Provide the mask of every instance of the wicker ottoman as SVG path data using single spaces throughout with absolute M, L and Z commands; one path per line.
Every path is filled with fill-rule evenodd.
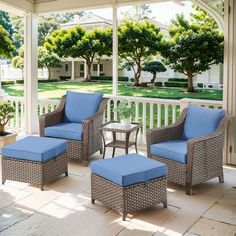
M 32 184 L 37 185 L 43 190 L 44 184 L 54 179 L 64 173 L 67 177 L 68 173 L 67 156 L 66 152 L 67 146 L 67 141 L 60 139 L 47 138 L 41 137 L 29 136 L 14 143 L 4 147 L 2 150 L 2 184 L 4 184 L 6 180 L 10 180 L 24 182 Z
M 156 204 L 163 203 L 165 208 L 167 205 L 167 169 L 166 165 L 157 161 L 148 159 L 149 158 L 136 154 L 129 154 L 124 156 L 91 162 L 91 200 L 93 204 L 97 200 L 101 201 L 105 205 L 121 213 L 124 221 L 127 214 L 156 205 Z

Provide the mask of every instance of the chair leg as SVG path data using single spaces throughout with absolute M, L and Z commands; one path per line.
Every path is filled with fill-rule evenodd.
M 68 175 L 68 169 L 65 173 L 66 178 Z
M 167 201 L 163 201 L 164 208 L 167 208 Z
M 101 148 L 99 149 L 101 156 L 103 153 L 103 148 Z
M 94 204 L 95 203 L 95 199 L 91 199 L 91 203 Z
M 219 175 L 219 181 L 220 183 L 224 183 L 224 176 L 223 173 L 220 177 Z
M 7 179 L 2 179 L 2 185 L 4 185 L 6 180 Z
M 125 221 L 126 221 L 126 216 L 127 214 L 123 212 L 122 215 L 122 220 Z
M 186 194 L 191 196 L 192 194 L 192 187 L 186 187 Z

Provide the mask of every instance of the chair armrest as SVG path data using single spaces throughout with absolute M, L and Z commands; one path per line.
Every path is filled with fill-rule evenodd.
M 58 108 L 53 111 L 46 114 L 41 115 L 39 118 L 39 126 L 40 136 L 44 136 L 45 134 L 45 128 L 51 126 L 56 125 L 62 122 L 63 118 L 65 102 L 64 96 L 61 100 L 59 105 Z
M 198 183 L 198 179 L 194 176 L 200 176 L 208 180 L 212 173 L 217 173 L 222 169 L 223 157 L 223 149 L 224 145 L 225 133 L 227 130 L 228 122 L 232 117 L 229 115 L 225 115 L 218 127 L 216 131 L 208 135 L 188 140 L 187 143 L 187 183 Z M 193 174 L 193 172 L 197 172 L 197 174 Z
M 149 157 L 151 155 L 150 150 L 151 145 L 157 143 L 163 142 L 171 140 L 180 139 L 182 135 L 183 131 L 184 123 L 187 112 L 187 109 L 184 109 L 179 118 L 177 122 L 169 126 L 165 126 L 165 127 L 149 129 L 146 134 L 147 144 L 147 152 Z

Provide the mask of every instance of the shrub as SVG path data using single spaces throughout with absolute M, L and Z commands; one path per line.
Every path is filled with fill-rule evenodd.
M 157 87 L 161 87 L 162 86 L 162 82 L 156 82 L 153 84 Z
M 134 82 L 134 78 L 130 78 L 130 82 Z
M 59 76 L 59 79 L 62 81 L 66 81 L 71 79 L 71 76 Z
M 169 78 L 168 81 L 173 82 L 188 82 L 188 79 L 186 78 Z
M 112 81 L 112 76 L 91 76 L 91 80 L 96 81 Z M 118 77 L 118 81 L 127 82 L 129 81 L 129 78 L 127 77 Z
M 142 82 L 141 84 L 140 82 L 140 87 L 148 87 L 147 83 L 148 84 L 147 82 Z
M 20 84 L 24 84 L 24 80 L 20 79 L 22 80 L 16 80 L 15 83 Z
M 164 82 L 165 87 L 174 87 L 187 88 L 188 87 L 188 83 L 186 82 L 173 82 L 167 81 L 169 82 Z
M 46 80 L 42 79 L 37 81 L 39 82 L 37 83 L 43 83 L 54 82 L 58 82 L 58 80 L 57 79 L 53 79 L 47 80 L 49 79 Z
M 4 85 L 11 85 L 15 83 L 15 81 L 13 80 L 10 80 L 6 81 L 2 81 L 1 84 Z

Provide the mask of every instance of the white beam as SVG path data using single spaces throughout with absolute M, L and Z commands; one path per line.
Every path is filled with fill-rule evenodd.
M 38 32 L 37 16 L 30 13 L 26 13 L 24 17 L 24 75 L 24 100 L 25 104 L 24 111 L 24 116 L 25 130 L 27 134 L 37 133 L 38 129 L 38 121 L 37 100 L 38 100 L 37 89 L 38 64 L 37 50 L 38 44 Z
M 100 76 L 100 62 L 98 62 L 97 67 L 97 76 Z
M 224 5 L 225 13 L 224 11 L 225 22 L 224 29 L 225 27 L 224 36 L 224 41 L 225 39 L 224 46 L 225 46 L 224 53 L 224 85 L 223 97 L 224 107 L 228 112 L 234 116 L 236 116 L 236 29 L 236 0 L 225 0 Z M 236 139 L 235 135 L 236 131 L 236 120 L 235 118 L 229 130 L 230 131 L 228 135 L 226 148 L 225 153 L 226 158 L 227 156 L 226 162 L 230 164 L 236 164 Z M 229 150 L 232 149 L 232 152 Z
M 84 77 L 86 80 L 87 76 L 87 69 L 88 71 L 86 61 L 84 61 Z
M 112 52 L 113 50 L 112 57 L 112 64 L 113 80 L 112 78 L 113 84 L 113 95 L 116 96 L 118 95 L 118 25 L 117 14 L 117 10 L 118 8 L 116 4 L 115 3 L 112 7 L 113 11 L 113 47 Z
M 71 80 L 74 80 L 75 78 L 75 62 L 73 59 L 71 62 L 72 69 L 71 72 Z

